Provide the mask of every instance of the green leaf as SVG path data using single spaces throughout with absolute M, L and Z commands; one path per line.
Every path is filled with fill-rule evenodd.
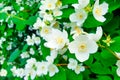
M 89 59 L 83 63 L 85 63 L 85 64 L 90 66 L 91 64 L 92 66 L 93 60 L 93 55 L 90 55 Z
M 9 19 L 12 20 L 15 25 L 16 23 L 16 29 L 19 30 L 24 30 L 26 26 L 25 21 L 27 21 L 22 18 L 16 17 L 18 16 L 14 16 Z
M 6 13 L 2 12 L 2 14 L 0 11 L 0 20 L 4 20 L 8 17 Z
M 98 80 L 112 80 L 110 76 L 98 76 Z
M 31 16 L 26 22 L 27 25 L 33 25 L 36 21 L 37 17 L 35 16 Z
M 93 16 L 94 15 L 89 15 L 85 21 L 83 25 L 85 28 L 90 28 L 97 27 L 101 25 L 102 25 L 102 23 L 96 20 Z
M 50 48 L 45 47 L 44 45 L 44 41 L 42 39 L 41 46 L 42 56 L 45 60 L 47 55 L 48 56 L 50 53 Z
M 110 74 L 111 73 L 109 68 L 107 67 L 101 66 L 103 65 L 99 62 L 97 61 L 92 65 L 90 67 L 91 71 L 96 74 Z
M 0 26 L 0 32 L 2 32 L 3 33 L 6 27 L 6 25 L 4 24 Z
M 105 59 L 109 59 L 114 58 L 115 59 L 114 55 L 108 51 L 104 49 L 103 49 L 101 53 L 101 56 Z
M 74 71 L 67 69 L 66 72 L 67 79 L 65 80 L 83 80 L 83 78 L 82 73 L 81 73 L 77 75 Z
M 78 0 L 60 0 L 62 1 L 62 5 L 72 4 L 77 3 L 78 3 Z
M 112 0 L 110 1 L 109 2 L 109 10 L 108 10 L 110 13 L 115 10 L 119 8 L 120 8 L 120 1 L 118 0 L 114 1 Z
M 114 80 L 119 80 L 120 78 L 117 74 L 116 69 L 117 71 L 117 67 L 116 66 L 112 66 L 112 73 Z
M 62 11 L 63 13 L 62 18 L 69 18 L 70 14 L 71 14 L 75 11 L 74 10 L 73 8 L 66 8 L 68 9 L 63 9 Z
M 22 49 L 22 52 L 24 52 L 28 49 L 28 45 L 26 44 L 25 44 Z
M 59 68 L 59 72 L 54 75 L 54 76 L 49 79 L 51 80 L 66 80 L 66 76 L 65 69 L 61 67 Z
M 12 36 L 13 34 L 13 29 L 8 29 L 7 32 L 7 36 Z
M 112 43 L 111 44 L 110 49 L 114 51 L 115 52 L 120 52 L 120 37 L 118 36 L 112 39 L 116 42 Z
M 20 50 L 18 49 L 17 49 L 12 53 L 11 53 L 10 57 L 8 61 L 8 62 L 12 62 L 17 58 L 18 58 L 20 54 Z
M 104 25 L 103 29 L 108 32 L 111 32 L 115 30 L 119 27 L 119 23 L 120 17 L 119 16 L 115 16 L 110 22 Z

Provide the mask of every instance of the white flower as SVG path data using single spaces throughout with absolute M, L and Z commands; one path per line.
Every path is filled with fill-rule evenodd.
M 99 0 L 96 0 L 95 4 L 94 5 L 93 11 L 93 15 L 95 18 L 97 20 L 101 22 L 103 22 L 107 19 L 102 15 L 105 15 L 108 11 L 108 4 L 105 2 L 103 2 L 103 3 L 99 5 Z
M 6 12 L 7 14 L 7 11 L 11 11 L 13 8 L 11 6 L 7 6 L 5 7 L 0 11 L 2 12 Z
M 41 32 L 40 30 L 40 34 L 43 38 L 44 39 L 46 40 L 49 39 L 49 35 L 50 35 L 52 31 L 50 30 L 52 30 L 51 27 L 42 27 Z
M 103 32 L 102 27 L 97 27 L 96 34 L 90 33 L 91 34 L 87 34 L 90 39 L 92 39 L 97 42 L 98 41 L 100 40 L 103 34 Z
M 89 54 L 91 53 L 95 53 L 97 51 L 98 47 L 98 46 L 95 41 L 94 41 L 90 39 L 85 35 L 81 35 L 76 38 L 75 39 L 75 40 L 71 42 L 68 46 L 68 50 L 69 49 L 71 53 L 75 53 L 76 58 L 81 62 L 85 61 L 89 58 Z
M 118 76 L 120 76 L 120 61 L 119 59 L 116 63 L 117 67 L 118 67 L 116 71 Z
M 2 3 L 4 2 L 0 3 L 0 8 L 1 8 L 5 5 Z
M 31 56 L 27 53 L 29 52 L 24 52 L 20 55 L 22 59 L 23 58 L 27 58 Z
M 37 63 L 35 58 L 31 58 L 27 60 L 27 64 L 25 66 L 25 70 L 24 68 L 25 72 L 25 76 L 30 75 L 31 79 L 33 80 L 37 74 Z
M 47 74 L 48 70 L 48 63 L 46 62 L 37 62 L 37 71 L 36 71 L 38 76 L 45 75 Z
M 84 33 L 85 33 L 81 27 L 77 26 L 77 24 L 75 23 L 71 23 L 71 34 L 73 34 L 72 38 L 73 36 L 73 40 L 74 39 L 80 35 Z
M 60 9 L 55 9 L 53 10 L 53 14 L 56 18 L 56 16 L 61 16 L 62 15 L 62 11 L 58 10 Z
M 34 45 L 34 40 L 29 36 L 28 35 L 26 41 L 28 45 Z
M 41 11 L 42 10 L 51 10 L 55 9 L 57 0 L 45 0 L 40 2 L 43 4 L 40 6 Z
M 24 77 L 22 76 L 26 75 L 24 73 L 24 69 L 20 68 L 16 70 L 16 76 L 22 78 Z
M 32 38 L 29 36 L 28 35 L 26 40 L 28 45 L 35 45 L 33 44 L 39 45 L 41 41 L 40 38 L 41 37 L 36 37 L 35 33 L 34 35 L 33 33 Z
M 33 39 L 35 44 L 38 45 L 39 45 L 41 41 L 40 38 L 41 37 L 36 37 L 34 33 L 32 36 L 32 40 Z
M 67 48 L 65 47 L 63 48 L 59 50 L 58 49 L 58 54 L 63 55 L 67 50 Z
M 6 76 L 7 74 L 7 70 L 6 70 L 2 68 L 0 71 L 0 76 Z
M 80 4 L 72 4 L 72 5 L 75 9 L 79 9 L 84 8 L 89 4 L 90 0 L 78 0 L 78 3 Z
M 59 71 L 56 65 L 52 64 L 51 63 L 48 67 L 49 75 L 51 77 L 55 75 L 55 73 L 58 73 Z
M 0 64 L 3 64 L 5 60 L 5 58 L 2 54 L 0 57 Z
M 81 65 L 83 64 L 78 64 L 75 69 L 75 73 L 78 74 L 83 71 L 85 70 L 85 67 Z
M 75 70 L 75 68 L 76 68 L 78 63 L 75 59 L 71 58 L 69 60 L 69 64 L 66 66 L 70 69 Z
M 44 22 L 45 21 L 52 21 L 53 19 L 53 18 L 52 14 L 47 14 L 47 13 L 43 15 Z
M 13 66 L 11 69 L 13 76 L 15 77 L 17 73 L 16 70 L 17 72 L 16 66 Z
M 34 29 L 36 30 L 40 28 L 41 27 L 45 26 L 45 23 L 39 18 L 36 19 L 38 20 L 34 23 L 33 28 Z
M 71 14 L 70 17 L 69 17 L 71 22 L 76 22 L 78 26 L 81 26 L 84 22 L 86 19 L 88 15 L 85 11 L 86 10 L 80 9 L 79 9 L 74 12 L 76 13 Z
M 16 0 L 16 3 L 20 5 L 22 0 Z
M 68 35 L 66 31 L 64 29 L 62 33 L 60 30 L 56 29 L 52 29 L 52 34 L 50 35 L 51 39 L 50 37 L 44 45 L 47 47 L 58 50 L 58 49 L 62 49 L 68 42 Z
M 35 54 L 35 52 L 33 48 L 30 48 L 30 49 L 29 53 L 33 55 Z
M 120 58 L 120 53 L 119 52 L 115 52 L 118 57 Z
M 47 56 L 46 59 L 48 62 L 49 63 L 53 63 L 55 58 L 53 57 L 55 56 Z

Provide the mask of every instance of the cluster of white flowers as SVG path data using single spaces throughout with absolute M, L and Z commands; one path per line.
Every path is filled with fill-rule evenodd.
M 78 64 L 77 60 L 76 60 L 72 58 L 70 58 L 69 61 L 69 63 L 67 67 L 72 70 L 74 70 L 76 74 L 78 74 L 83 71 L 85 70 L 85 69 L 84 65 L 83 67 L 81 62 L 81 64 Z
M 2 48 L 2 43 L 6 41 L 7 40 L 3 37 L 1 37 L 0 40 L 0 48 Z
M 55 59 L 59 53 L 60 54 L 63 55 L 63 56 L 66 61 L 67 59 L 63 54 L 69 49 L 70 53 L 74 53 L 77 60 L 70 58 L 69 61 L 68 68 L 74 70 L 76 74 L 79 74 L 80 72 L 85 70 L 85 67 L 81 65 L 83 64 L 78 64 L 77 59 L 78 61 L 83 62 L 87 60 L 88 60 L 90 54 L 97 52 L 98 48 L 97 41 L 99 41 L 102 36 L 103 32 L 101 27 L 97 27 L 96 33 L 88 33 L 83 30 L 82 25 L 87 18 L 88 14 L 88 13 L 85 9 L 88 5 L 89 4 L 89 0 L 83 1 L 85 0 L 79 0 L 79 4 L 75 4 L 71 5 L 75 8 L 75 13 L 71 14 L 70 16 L 70 20 L 71 22 L 69 26 L 71 27 L 71 31 L 70 33 L 72 36 L 73 40 L 74 41 L 70 42 L 68 36 L 69 35 L 67 31 L 65 29 L 61 30 L 60 27 L 60 26 L 56 19 L 60 19 L 55 16 L 59 16 L 63 14 L 62 13 L 60 10 L 62 5 L 60 1 L 58 0 L 42 0 L 41 2 L 42 4 L 39 9 L 40 9 L 39 14 L 40 18 L 39 16 L 33 26 L 33 30 L 37 30 L 38 31 L 40 36 L 46 41 L 44 44 L 44 46 L 50 48 L 50 56 L 48 56 L 46 57 L 47 63 L 52 63 L 52 65 L 48 67 L 50 68 L 48 69 L 54 70 L 56 65 L 53 64 Z M 33 38 L 28 37 L 26 40 L 28 45 L 34 45 L 34 41 Z M 50 77 L 51 76 L 55 74 L 55 70 L 54 73 L 49 72 Z M 47 73 L 47 71 L 45 70 L 46 72 L 42 73 L 42 74 L 46 75 Z M 39 74 L 35 73 L 33 78 L 37 75 Z M 58 72 L 58 70 L 56 67 L 56 72 Z M 29 53 L 25 53 L 26 56 Z M 64 25 L 67 26 L 67 24 Z M 85 4 L 80 4 L 83 3 Z M 37 66 L 36 67 L 37 69 Z M 40 74 L 39 75 L 40 77 Z
M 58 73 L 59 71 L 56 65 L 48 62 L 46 61 L 38 62 L 38 60 L 37 62 L 35 58 L 31 58 L 27 60 L 27 65 L 26 63 L 25 68 L 17 68 L 14 66 L 11 70 L 14 76 L 23 78 L 24 76 L 24 80 L 28 80 L 28 76 L 29 77 L 33 80 L 34 80 L 36 76 L 48 75 L 47 74 L 48 72 L 50 77 L 51 75 L 51 77 L 55 75 L 55 73 Z
M 57 73 L 59 72 L 59 67 L 58 69 L 57 64 L 54 63 L 56 58 L 57 58 L 59 53 L 66 62 L 69 61 L 69 63 L 64 63 L 67 64 L 67 68 L 73 70 L 76 74 L 80 74 L 80 72 L 85 71 L 85 66 L 81 63 L 89 59 L 90 54 L 96 53 L 98 49 L 98 47 L 97 43 L 101 38 L 103 34 L 102 27 L 97 27 L 96 32 L 96 33 L 86 33 L 82 26 L 85 21 L 89 15 L 89 9 L 87 12 L 86 8 L 89 8 L 90 0 L 78 0 L 78 3 L 72 4 L 73 8 L 74 6 L 75 12 L 70 15 L 69 18 L 71 22 L 69 23 L 64 24 L 59 22 L 61 18 L 62 13 L 61 9 L 63 8 L 62 6 L 62 2 L 59 0 L 27 0 L 26 4 L 30 6 L 31 6 L 35 3 L 40 3 L 39 12 L 38 10 L 37 16 L 38 16 L 35 23 L 34 22 L 33 27 L 29 27 L 29 30 L 32 32 L 36 31 L 36 33 L 32 33 L 32 35 L 27 35 L 25 39 L 24 40 L 27 44 L 29 51 L 26 50 L 21 52 L 20 57 L 22 59 L 26 59 L 26 63 L 23 68 L 16 68 L 19 66 L 13 66 L 11 69 L 13 76 L 16 77 L 24 78 L 24 80 L 28 80 L 29 77 L 33 80 L 37 77 L 35 76 L 41 76 L 49 74 L 50 77 L 52 77 Z M 107 13 L 108 9 L 108 4 L 105 2 L 101 4 L 99 4 L 99 0 L 96 0 L 93 9 L 90 7 L 92 10 L 94 18 L 101 22 L 103 22 L 107 19 L 103 16 Z M 50 49 L 50 55 L 46 56 L 45 60 L 38 61 L 36 58 L 32 58 L 34 57 L 36 53 L 35 49 L 38 50 L 38 53 L 41 53 L 40 56 L 45 54 L 42 54 L 41 48 L 41 44 L 44 44 L 42 46 L 46 47 Z M 24 7 L 21 5 L 24 4 L 25 3 L 21 0 L 16 0 L 16 5 L 17 3 L 20 7 L 21 6 L 19 11 L 18 9 L 18 12 L 12 12 L 15 9 L 11 6 L 7 6 L 2 9 L 1 12 L 6 12 L 7 14 L 10 10 L 12 15 L 12 16 L 17 13 L 24 10 Z M 7 75 L 7 71 L 5 69 L 1 69 L 0 74 L 0 76 L 5 76 Z M 75 58 L 70 58 L 64 53 L 68 50 L 72 55 L 75 55 Z M 2 43 L 7 40 L 1 36 L 0 41 L 0 48 L 2 48 Z M 10 51 L 12 48 L 13 43 L 9 41 L 7 48 Z M 3 64 L 5 59 L 4 56 L 0 56 L 0 64 Z M 13 28 L 14 24 L 11 20 L 10 22 L 7 26 L 10 28 Z M 19 32 L 18 37 L 22 38 L 24 34 L 23 34 Z M 4 4 L 0 3 L 0 8 L 4 6 Z M 67 26 L 67 28 L 65 27 L 61 28 L 61 24 L 63 26 Z M 70 32 L 67 31 L 68 27 L 69 24 L 69 26 Z M 8 21 L 10 17 L 10 16 L 5 20 Z M 69 37 L 72 37 L 72 40 L 69 39 Z M 43 42 L 40 40 L 46 40 Z M 3 22 L 3 20 L 0 21 L 1 22 Z M 119 65 L 119 63 L 116 64 Z
M 40 38 L 41 37 L 36 37 L 35 33 L 34 35 L 33 33 L 32 38 L 29 36 L 28 35 L 26 41 L 28 45 L 32 45 L 33 47 L 34 44 L 39 45 L 41 41 Z
M 0 57 L 0 64 L 3 64 L 5 60 L 5 58 L 2 54 Z
M 5 77 L 7 74 L 7 70 L 3 69 L 1 69 L 0 72 L 0 76 Z
M 88 11 L 86 11 L 86 7 L 89 6 L 90 0 L 78 0 L 78 4 L 74 4 L 72 5 L 75 9 L 75 13 L 71 14 L 70 16 L 70 20 L 71 22 L 75 22 L 78 26 L 82 26 L 82 25 L 87 18 L 88 14 Z M 95 18 L 97 20 L 101 22 L 103 22 L 107 19 L 102 15 L 105 15 L 107 13 L 108 9 L 108 4 L 105 2 L 99 5 L 99 0 L 96 0 L 93 8 L 93 15 Z

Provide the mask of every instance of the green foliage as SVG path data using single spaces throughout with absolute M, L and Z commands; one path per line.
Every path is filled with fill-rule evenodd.
M 64 70 L 61 66 L 59 69 L 60 70 L 59 73 L 58 73 L 54 76 L 49 79 L 51 80 L 66 80 L 66 76 L 65 69 Z M 61 77 L 60 78 L 60 76 L 61 76 Z
M 74 10 L 73 8 L 68 8 L 70 9 L 67 8 L 62 10 L 63 13 L 62 18 L 69 18 L 70 14 L 71 14 L 75 11 Z
M 83 80 L 83 75 L 82 74 L 78 74 L 78 75 L 74 72 L 72 70 L 68 70 L 67 68 L 66 73 L 67 79 L 65 80 Z
M 77 0 L 61 0 L 63 5 L 66 5 L 76 3 L 79 1 Z
M 20 50 L 18 49 L 16 49 L 13 53 L 12 52 L 8 61 L 11 62 L 12 62 L 17 58 L 18 58 L 20 54 Z
M 116 73 L 116 71 L 118 67 L 116 65 L 116 61 L 119 59 L 115 56 L 118 56 L 114 53 L 116 52 L 120 53 L 120 10 L 120 0 L 99 0 L 100 4 L 104 2 L 106 2 L 109 4 L 109 8 L 108 12 L 103 16 L 107 19 L 106 20 L 105 22 L 100 22 L 95 19 L 93 15 L 92 11 L 88 13 L 88 16 L 84 23 L 83 22 L 82 28 L 91 32 L 96 28 L 99 26 L 101 26 L 103 30 L 103 36 L 99 42 L 96 44 L 100 45 L 97 52 L 93 54 L 90 54 L 89 59 L 84 62 L 80 62 L 76 58 L 75 54 L 71 54 L 69 50 L 68 50 L 62 55 L 59 54 L 55 60 L 54 59 L 54 64 L 58 67 L 59 71 L 59 72 L 54 75 L 55 76 L 50 77 L 49 74 L 41 76 L 36 76 L 34 80 L 120 80 L 120 78 Z M 19 58 L 23 51 L 24 52 L 31 52 L 28 50 L 32 47 L 35 52 L 35 54 L 33 55 L 29 53 L 30 57 L 29 58 L 35 58 L 37 62 L 38 61 L 47 61 L 46 57 L 50 55 L 50 53 L 51 49 L 44 46 L 45 40 L 39 35 L 40 33 L 41 28 L 37 30 L 29 30 L 29 28 L 32 28 L 38 17 L 42 20 L 45 20 L 39 16 L 43 15 L 39 14 L 40 10 L 39 8 L 41 5 L 41 0 L 38 0 L 39 2 L 32 3 L 37 0 L 22 0 L 22 3 L 18 4 L 17 2 L 16 4 L 16 0 L 0 0 L 0 39 L 4 37 L 6 40 L 2 42 L 1 40 L 0 45 L 0 51 L 4 52 L 0 54 L 0 70 L 3 68 L 7 70 L 8 73 L 6 77 L 1 77 L 0 75 L 0 80 L 23 80 L 23 77 L 22 79 L 18 77 L 14 77 L 11 71 L 11 69 L 14 65 L 18 67 L 19 68 L 24 68 L 26 63 L 27 63 L 28 58 L 24 58 L 25 59 Z M 70 23 L 70 19 L 69 18 L 71 14 L 75 13 L 75 9 L 71 5 L 74 4 L 78 3 L 78 0 L 59 0 L 62 2 L 62 6 L 68 6 L 68 8 L 60 8 L 63 14 L 61 16 L 57 17 L 53 20 L 53 24 L 52 23 L 52 21 L 49 21 L 52 25 L 53 26 L 55 19 L 59 24 L 58 23 L 60 31 L 61 30 L 65 29 L 68 33 L 68 38 L 70 42 L 74 40 L 71 34 L 70 35 L 71 29 L 68 25 L 69 29 L 65 27 L 62 26 L 64 26 L 64 22 L 66 22 Z M 75 71 L 71 70 L 67 68 L 68 62 L 69 64 L 69 58 L 71 58 L 76 59 L 80 65 L 80 63 L 82 63 L 85 68 L 85 71 L 81 72 L 79 73 L 81 74 L 76 74 Z M 29 46 L 26 42 L 25 40 L 27 35 L 31 35 L 34 34 L 40 38 L 42 42 L 38 45 L 33 45 Z M 111 45 L 107 47 L 106 43 L 103 43 L 102 41 L 107 35 L 111 35 L 111 39 L 115 42 L 109 44 Z M 1 9 L 6 6 L 11 6 L 13 10 L 7 12 L 1 11 Z M 96 0 L 90 0 L 89 6 L 90 5 L 93 10 L 93 8 L 95 1 Z M 9 48 L 9 42 L 13 42 L 11 51 L 6 49 Z M 5 56 L 5 60 L 3 64 L 1 64 L 2 60 L 1 55 Z M 62 59 L 64 54 L 68 56 L 67 57 L 68 59 L 66 60 Z M 12 11 L 16 11 L 16 14 L 12 14 Z M 17 36 L 20 31 L 21 33 L 20 37 Z M 9 26 L 9 24 L 13 25 L 11 29 Z M 62 65 L 58 66 L 59 63 L 65 65 Z M 21 7 L 25 8 L 21 10 L 20 11 Z M 2 8 L 2 3 L 4 3 L 3 7 Z M 50 13 L 53 14 L 53 12 L 49 11 Z M 64 46 L 68 48 L 68 45 Z M 25 2 L 30 1 L 27 3 Z M 47 11 L 48 10 L 44 11 L 47 12 Z M 30 77 L 29 80 L 31 80 Z
M 110 69 L 105 67 L 99 62 L 95 62 L 94 64 L 93 62 L 93 66 L 92 64 L 90 68 L 93 73 L 98 74 L 110 74 Z

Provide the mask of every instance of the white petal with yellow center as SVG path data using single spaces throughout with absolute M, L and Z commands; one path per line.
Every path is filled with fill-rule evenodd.
M 76 22 L 78 26 L 81 26 L 84 22 L 86 19 L 88 14 L 84 11 L 86 10 L 80 9 L 75 12 L 76 13 L 71 14 L 69 18 L 71 22 Z
M 98 47 L 98 46 L 95 41 L 88 38 L 87 35 L 81 35 L 76 38 L 75 39 L 75 40 L 71 42 L 68 46 L 68 48 L 71 53 L 75 53 L 76 58 L 81 62 L 85 61 L 89 58 L 89 54 L 91 53 L 95 53 L 97 51 Z
M 105 2 L 101 4 L 99 4 L 99 0 L 96 0 L 95 4 L 94 5 L 93 11 L 93 15 L 95 18 L 97 20 L 101 22 L 103 22 L 107 19 L 102 15 L 105 15 L 108 11 L 108 4 Z

